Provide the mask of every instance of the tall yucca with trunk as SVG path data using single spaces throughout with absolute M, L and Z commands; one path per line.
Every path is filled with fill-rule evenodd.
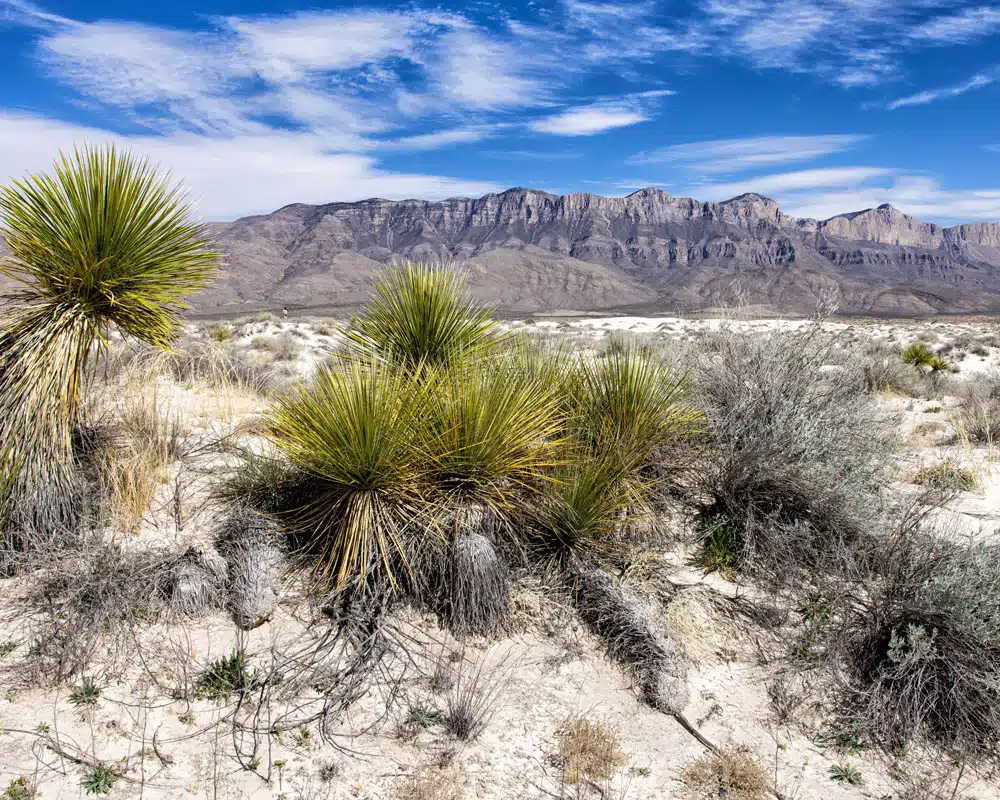
M 30 506 L 44 498 L 57 506 L 67 501 L 72 426 L 78 412 L 85 377 L 112 331 L 167 349 L 180 330 L 179 311 L 186 307 L 182 297 L 206 285 L 219 262 L 206 226 L 193 221 L 182 192 L 148 162 L 112 147 L 80 149 L 55 161 L 53 173 L 26 177 L 0 189 L 0 230 L 11 253 L 0 269 L 24 287 L 11 295 L 0 335 L 0 440 L 14 444 L 5 449 L 0 467 L 0 487 L 13 487 L 3 498 L 7 512 L 13 495 Z
M 502 343 L 506 337 L 496 324 L 491 308 L 477 302 L 466 294 L 463 274 L 447 266 L 407 262 L 375 276 L 373 295 L 366 310 L 354 319 L 344 331 L 348 352 L 373 351 L 406 367 L 413 367 L 419 364 L 443 365 L 458 359 L 481 354 Z

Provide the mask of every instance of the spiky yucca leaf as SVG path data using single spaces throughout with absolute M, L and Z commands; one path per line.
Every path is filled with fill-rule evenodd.
M 523 369 L 514 353 L 483 362 L 459 362 L 428 373 L 428 406 L 421 445 L 424 450 L 434 488 L 445 504 L 484 504 L 501 514 L 525 491 L 534 491 L 563 460 L 561 452 L 564 417 L 560 412 L 558 387 L 545 383 Z
M 947 370 L 949 365 L 943 358 L 932 351 L 924 344 L 918 342 L 910 345 L 903 350 L 902 357 L 903 362 L 919 369 L 927 366 L 932 372 L 938 372 Z
M 692 401 L 693 385 L 685 375 L 676 375 L 666 363 L 655 355 L 631 346 L 625 346 L 599 359 L 580 359 L 571 392 L 577 412 L 577 428 L 581 437 L 596 448 L 609 447 L 629 451 L 642 463 L 659 448 L 673 441 L 690 436 L 701 430 L 703 417 Z
M 212 249 L 207 226 L 194 222 L 179 186 L 172 185 L 150 163 L 111 147 L 78 149 L 73 156 L 62 155 L 55 164 L 55 175 L 42 174 L 18 180 L 0 190 L 0 226 L 11 255 L 1 271 L 26 285 L 20 297 L 30 304 L 48 303 L 54 316 L 77 308 L 101 334 L 111 325 L 123 333 L 165 349 L 180 330 L 177 312 L 187 306 L 181 298 L 205 285 L 216 268 L 219 254 Z
M 467 295 L 462 274 L 449 267 L 408 262 L 377 275 L 374 281 L 374 293 L 365 312 L 354 319 L 343 332 L 349 352 L 375 352 L 396 362 L 412 367 L 420 363 L 445 364 L 457 358 L 478 354 L 502 342 L 505 337 L 493 317 L 492 309 L 476 302 Z
M 319 553 L 317 573 L 336 588 L 380 565 L 392 580 L 397 565 L 407 565 L 406 537 L 412 534 L 424 506 L 426 467 L 416 444 L 426 390 L 419 379 L 384 362 L 372 359 L 336 363 L 319 371 L 312 382 L 277 400 L 269 413 L 269 437 L 299 471 L 317 481 L 314 497 L 293 513 L 302 529 L 309 533 Z
M 147 162 L 109 148 L 79 150 L 56 161 L 54 175 L 29 176 L 0 189 L 0 230 L 11 253 L 0 270 L 24 286 L 12 296 L 13 306 L 0 337 L 0 440 L 16 442 L 17 461 L 7 456 L 0 465 L 0 485 L 10 483 L 27 504 L 42 489 L 55 498 L 65 497 L 70 453 L 70 432 L 78 411 L 82 386 L 91 358 L 106 341 L 107 331 L 116 327 L 124 334 L 165 349 L 179 330 L 178 311 L 184 307 L 182 296 L 204 286 L 219 260 L 205 226 L 193 222 L 182 195 Z
M 588 447 L 572 453 L 566 464 L 556 472 L 556 479 L 539 504 L 539 517 L 533 526 L 537 532 L 534 541 L 535 549 L 552 563 L 564 567 L 610 555 L 621 541 L 623 517 L 627 514 L 635 515 L 642 506 L 648 486 L 635 477 L 642 460 L 627 451 L 617 450 L 594 451 Z

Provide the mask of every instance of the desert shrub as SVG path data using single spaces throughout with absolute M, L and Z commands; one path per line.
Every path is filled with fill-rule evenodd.
M 301 353 L 302 349 L 301 344 L 291 332 L 285 332 L 269 339 L 266 348 L 273 356 L 276 361 L 293 361 L 297 359 Z
M 867 391 L 872 392 L 890 392 L 912 397 L 926 396 L 929 392 L 929 383 L 922 373 L 912 369 L 902 361 L 900 349 L 875 342 L 869 342 L 855 355 L 854 364 Z
M 155 621 L 164 609 L 172 587 L 172 568 L 176 559 L 164 553 L 129 553 L 116 546 L 104 544 L 97 539 L 88 537 L 44 551 L 38 550 L 31 554 L 33 567 L 44 565 L 45 569 L 35 573 L 35 582 L 29 601 L 37 610 L 32 626 L 37 643 L 29 662 L 40 678 L 51 678 L 61 681 L 83 672 L 98 652 L 106 655 L 107 669 L 131 655 L 133 647 L 132 632 L 141 623 Z
M 741 335 L 725 328 L 718 335 L 714 354 L 704 354 L 700 362 L 701 394 L 710 423 L 705 462 L 699 481 L 705 499 L 700 503 L 703 547 L 726 546 L 731 552 L 713 554 L 712 558 L 774 584 L 814 579 L 850 558 L 854 544 L 867 537 L 883 508 L 882 490 L 888 478 L 897 439 L 892 421 L 869 397 L 862 377 L 850 369 L 831 374 L 822 369 L 833 340 L 817 329 L 793 340 L 778 333 Z
M 111 331 L 165 349 L 180 334 L 179 310 L 186 307 L 181 298 L 205 285 L 215 270 L 219 254 L 212 250 L 208 227 L 192 222 L 179 187 L 173 187 L 148 163 L 111 148 L 79 150 L 57 161 L 54 175 L 29 176 L 0 189 L 0 231 L 10 252 L 2 272 L 22 284 L 0 330 L 0 441 L 17 445 L 0 450 L 0 488 L 11 487 L 0 499 L 3 508 L 15 497 L 20 505 L 30 504 L 41 489 L 49 502 L 61 503 L 72 494 L 70 474 L 72 458 L 71 431 L 78 416 L 83 384 Z
M 772 796 L 771 782 L 765 769 L 749 750 L 738 748 L 729 748 L 706 754 L 692 763 L 684 770 L 683 778 L 689 796 L 698 800 L 713 800 L 719 797 L 726 797 L 732 800 L 766 800 Z
M 207 330 L 207 334 L 210 339 L 216 342 L 225 342 L 230 340 L 233 336 L 232 328 L 228 325 L 224 324 L 211 325 Z
M 960 544 L 941 531 L 921 530 L 926 519 L 908 516 L 890 534 L 878 560 L 878 574 L 864 580 L 849 605 L 832 618 L 827 646 L 843 666 L 843 706 L 872 742 L 892 750 L 919 741 L 934 743 L 961 761 L 996 757 L 1000 716 L 1000 685 L 995 678 L 1000 672 L 1000 561 L 996 546 Z
M 626 755 L 622 748 L 617 731 L 604 723 L 581 716 L 573 716 L 556 733 L 557 748 L 555 757 L 563 770 L 566 783 L 574 786 L 584 780 L 603 781 L 611 778 L 618 769 L 626 763 Z

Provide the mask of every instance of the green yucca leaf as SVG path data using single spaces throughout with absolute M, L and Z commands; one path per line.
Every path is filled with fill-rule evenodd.
M 192 220 L 179 187 L 170 185 L 151 164 L 111 147 L 81 149 L 57 159 L 54 175 L 43 174 L 18 180 L 0 190 L 0 228 L 11 254 L 1 271 L 26 285 L 20 297 L 31 303 L 46 302 L 57 308 L 79 309 L 100 334 L 110 326 L 156 346 L 167 347 L 180 328 L 176 312 L 186 307 L 182 297 L 206 285 L 216 268 L 219 255 L 212 247 L 207 227 Z
M 488 362 L 461 362 L 427 373 L 429 397 L 425 422 L 421 427 L 423 447 L 434 488 L 451 502 L 487 504 L 502 514 L 520 492 L 535 490 L 562 461 L 564 417 L 560 410 L 558 386 L 547 384 L 525 370 L 512 355 L 498 356 Z
M 590 442 L 592 447 L 627 450 L 643 462 L 657 450 L 675 440 L 690 436 L 702 429 L 703 416 L 692 401 L 693 387 L 687 376 L 678 376 L 660 359 L 653 354 L 626 345 L 599 359 L 580 359 L 575 378 L 570 390 L 577 413 L 577 429 L 581 437 Z
M 278 400 L 268 415 L 270 438 L 298 470 L 316 480 L 315 497 L 293 513 L 302 529 L 308 532 L 320 554 L 316 571 L 337 587 L 381 564 L 392 580 L 396 564 L 407 564 L 406 537 L 412 535 L 422 511 L 426 470 L 416 445 L 420 411 L 425 404 L 425 389 L 419 380 L 378 360 L 342 362 L 320 370 L 311 383 Z
M 563 565 L 572 560 L 578 561 L 599 558 L 610 553 L 621 539 L 623 519 L 627 514 L 634 517 L 643 504 L 648 487 L 634 476 L 642 462 L 632 454 L 618 449 L 609 449 L 596 452 L 589 448 L 575 453 L 556 474 L 556 479 L 540 506 L 540 518 L 534 527 L 538 532 L 534 544 L 541 553 L 552 561 Z
M 441 365 L 456 359 L 477 355 L 502 343 L 506 336 L 494 320 L 492 309 L 476 302 L 466 294 L 462 274 L 448 267 L 407 262 L 378 275 L 374 280 L 374 293 L 365 312 L 354 319 L 343 332 L 349 352 L 374 352 L 410 367 L 423 363 Z

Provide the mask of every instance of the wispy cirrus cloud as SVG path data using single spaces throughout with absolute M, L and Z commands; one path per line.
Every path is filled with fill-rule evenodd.
M 701 198 L 712 200 L 726 199 L 746 193 L 754 193 L 770 196 L 811 189 L 824 188 L 851 187 L 893 174 L 893 170 L 884 168 L 863 166 L 813 169 L 761 176 L 743 181 L 704 185 L 699 188 Z
M 956 97 L 971 91 L 988 86 L 996 82 L 997 78 L 995 74 L 979 74 L 966 81 L 953 86 L 924 90 L 911 95 L 899 98 L 887 104 L 889 111 L 904 107 L 923 105 L 945 98 Z
M 962 44 L 990 36 L 1000 31 L 1000 7 L 992 6 L 965 9 L 957 14 L 936 17 L 912 29 L 909 33 L 909 39 L 930 44 L 945 45 Z
M 824 156 L 844 151 L 867 138 L 863 135 L 836 135 L 797 136 L 774 136 L 705 141 L 667 146 L 651 152 L 636 155 L 629 160 L 631 164 L 679 164 L 694 170 L 710 173 L 747 170 L 763 166 L 812 160 Z

